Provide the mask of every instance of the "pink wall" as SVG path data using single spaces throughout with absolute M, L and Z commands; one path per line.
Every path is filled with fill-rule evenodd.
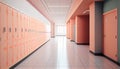
M 88 45 L 89 41 L 89 16 L 85 15 L 87 16 L 76 16 L 75 22 L 76 28 L 76 41 L 75 39 L 76 43 L 85 44 L 87 43 Z
M 90 51 L 95 52 L 95 3 L 92 3 L 89 8 L 90 8 Z
M 75 33 L 74 31 L 75 19 L 70 19 L 70 25 L 71 23 L 70 32 L 71 30 L 70 36 L 70 40 L 74 41 L 74 37 Z
M 55 37 L 55 23 L 51 23 L 51 37 Z

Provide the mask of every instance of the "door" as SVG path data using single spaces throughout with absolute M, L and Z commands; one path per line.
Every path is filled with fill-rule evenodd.
M 102 48 L 104 48 L 103 52 L 104 50 L 104 55 L 116 61 L 117 61 L 118 57 L 117 56 L 117 9 L 115 9 L 113 10 L 108 12 L 103 15 L 103 17 L 104 23 L 103 21 L 104 29 L 104 47 Z

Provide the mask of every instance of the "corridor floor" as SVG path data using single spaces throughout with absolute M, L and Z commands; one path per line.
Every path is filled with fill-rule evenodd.
M 89 52 L 89 46 L 87 45 L 76 45 L 73 41 L 72 43 L 69 39 L 68 41 L 65 36 L 56 36 L 56 38 L 51 38 L 50 41 L 49 41 L 43 46 L 30 56 L 26 59 L 14 69 L 120 69 L 120 67 L 107 59 L 101 56 L 95 56 Z

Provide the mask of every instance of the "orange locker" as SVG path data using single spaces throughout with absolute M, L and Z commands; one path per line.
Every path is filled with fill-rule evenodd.
M 1 60 L 0 58 L 1 65 L 1 69 L 8 69 L 8 59 L 7 61 L 8 57 L 8 45 L 7 47 L 8 42 L 7 39 L 8 41 L 7 34 L 8 34 L 7 29 L 7 6 L 3 4 L 1 4 L 1 10 L 2 8 L 1 13 L 0 17 L 1 16 L 2 16 L 1 19 L 1 26 L 0 24 L 1 28 L 1 36 L 0 34 L 1 38 L 1 42 L 0 40 L 1 44 L 1 51 L 0 49 L 1 55 Z
M 103 15 L 104 21 L 104 25 L 103 23 L 104 27 L 104 48 L 103 46 L 104 50 L 104 55 L 105 55 L 112 59 L 116 61 L 118 61 L 118 56 L 117 58 L 118 52 L 117 47 L 118 45 L 117 44 L 118 40 L 117 42 L 118 37 L 117 32 L 117 23 L 118 25 L 117 20 L 117 9 L 113 9 L 115 10 L 112 10 L 108 12 L 107 12 Z
M 9 59 L 8 57 L 9 62 L 8 63 L 10 67 L 12 64 L 13 52 L 12 48 L 13 44 L 12 37 L 12 8 L 8 7 L 8 33 L 9 31 L 8 40 L 8 53 Z
M 21 16 L 20 15 L 22 14 L 18 13 L 18 28 L 17 26 L 18 30 L 17 33 L 18 31 L 18 40 L 16 41 L 18 41 L 17 45 L 18 49 L 18 59 L 19 61 L 21 56 L 20 55 L 21 50 L 20 46 L 21 48 L 20 42 L 21 44 L 20 40 L 21 42 L 21 24 L 20 26 L 21 22 Z
M 21 13 L 20 15 L 20 48 L 19 46 L 20 50 L 20 59 L 22 59 L 22 53 L 23 51 L 22 47 L 22 43 L 23 35 L 22 36 L 23 30 L 22 26 L 23 18 Z
M 22 35 L 22 59 L 24 57 L 25 53 L 25 34 L 24 36 L 25 30 L 24 26 L 25 20 L 25 16 L 26 15 L 22 14 L 22 30 L 23 28 Z
M 18 62 L 17 61 L 17 50 L 18 52 L 17 45 L 17 32 L 16 34 L 17 30 L 17 11 L 13 9 L 13 26 L 12 24 L 13 32 L 12 30 L 13 34 L 13 52 L 14 50 L 13 54 L 15 55 L 13 55 L 14 63 Z
M 2 52 L 1 51 L 1 44 L 2 46 L 1 42 L 1 37 L 2 39 L 1 35 L 2 33 L 2 29 L 1 24 L 2 26 L 1 19 L 1 6 L 2 6 L 0 2 L 0 69 L 1 69 L 1 64 L 2 66 L 1 61 L 1 56 Z

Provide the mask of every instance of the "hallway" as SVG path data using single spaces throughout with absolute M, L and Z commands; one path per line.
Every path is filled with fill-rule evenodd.
M 22 62 L 22 63 L 18 65 L 15 69 L 120 69 L 120 67 L 107 59 L 101 56 L 95 56 L 89 52 L 89 46 L 85 45 L 77 45 L 73 42 L 70 42 L 70 41 L 65 38 L 67 37 L 61 36 L 56 36 L 56 38 L 51 38 L 48 42 L 35 52 L 29 57 Z

